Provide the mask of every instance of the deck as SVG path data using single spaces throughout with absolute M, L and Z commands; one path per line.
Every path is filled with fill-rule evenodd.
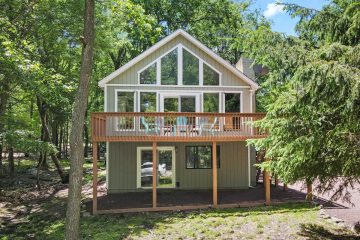
M 152 142 L 169 142 L 186 141 L 195 142 L 218 141 L 240 141 L 266 137 L 266 132 L 261 131 L 252 123 L 265 117 L 265 113 L 171 113 L 157 112 L 147 113 L 133 112 L 129 113 L 121 112 L 101 112 L 101 113 L 91 113 L 92 138 L 93 142 L 131 141 Z

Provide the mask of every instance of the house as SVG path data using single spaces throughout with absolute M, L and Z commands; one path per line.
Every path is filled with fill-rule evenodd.
M 104 90 L 105 97 L 104 112 L 91 114 L 93 144 L 96 162 L 97 142 L 107 142 L 106 185 L 108 194 L 122 193 L 147 192 L 152 193 L 152 209 L 162 210 L 157 203 L 157 194 L 162 191 L 168 192 L 186 190 L 212 190 L 214 208 L 218 205 L 218 189 L 247 189 L 256 184 L 256 170 L 254 166 L 256 154 L 254 149 L 246 144 L 247 139 L 264 137 L 266 133 L 262 133 L 251 125 L 252 121 L 262 118 L 264 114 L 256 113 L 255 92 L 259 87 L 255 81 L 220 57 L 189 34 L 182 30 L 177 30 L 99 82 L 99 86 Z M 94 213 L 97 208 L 96 167 L 95 163 L 94 172 Z M 238 64 L 242 69 L 245 64 Z

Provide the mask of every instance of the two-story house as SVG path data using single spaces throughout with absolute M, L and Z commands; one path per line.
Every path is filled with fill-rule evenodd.
M 106 185 L 108 194 L 130 192 L 149 192 L 152 196 L 151 204 L 153 209 L 162 210 L 157 198 L 157 193 L 163 191 L 170 195 L 176 191 L 195 190 L 212 190 L 212 206 L 218 206 L 218 189 L 247 189 L 256 184 L 255 150 L 246 144 L 246 139 L 265 137 L 251 125 L 252 121 L 262 118 L 263 114 L 255 113 L 255 92 L 259 87 L 255 81 L 238 69 L 246 67 L 241 61 L 236 68 L 230 64 L 183 30 L 177 30 L 99 82 L 99 86 L 104 90 L 105 98 L 104 113 L 92 113 L 92 137 L 95 155 L 98 142 L 106 142 L 107 149 L 106 160 Z M 94 189 L 94 211 L 96 211 L 96 189 Z M 94 186 L 96 187 L 96 175 L 94 177 Z

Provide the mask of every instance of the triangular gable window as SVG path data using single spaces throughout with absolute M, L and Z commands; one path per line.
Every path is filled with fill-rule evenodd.
M 147 68 L 141 72 L 140 73 L 139 78 L 140 76 L 140 84 L 156 84 L 156 78 L 157 80 L 156 73 L 156 64 L 157 66 L 156 62 L 155 62 Z
M 139 73 L 139 83 L 153 85 L 157 84 L 164 85 L 208 85 L 213 86 L 220 85 L 220 73 L 201 59 L 181 45 L 179 45 L 165 55 L 158 59 L 153 63 Z
M 217 72 L 209 66 L 207 64 L 203 64 L 203 85 L 219 85 L 219 73 Z

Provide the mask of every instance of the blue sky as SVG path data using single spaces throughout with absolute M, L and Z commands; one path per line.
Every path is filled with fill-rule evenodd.
M 276 0 L 254 0 L 254 5 L 253 3 L 252 9 L 260 9 L 264 16 L 272 22 L 272 30 L 285 33 L 289 35 L 295 35 L 294 27 L 298 20 L 297 18 L 293 19 L 286 12 L 282 11 L 282 7 L 275 5 Z M 327 0 L 284 0 L 280 2 L 293 3 L 298 5 L 320 10 L 321 8 L 330 2 Z

